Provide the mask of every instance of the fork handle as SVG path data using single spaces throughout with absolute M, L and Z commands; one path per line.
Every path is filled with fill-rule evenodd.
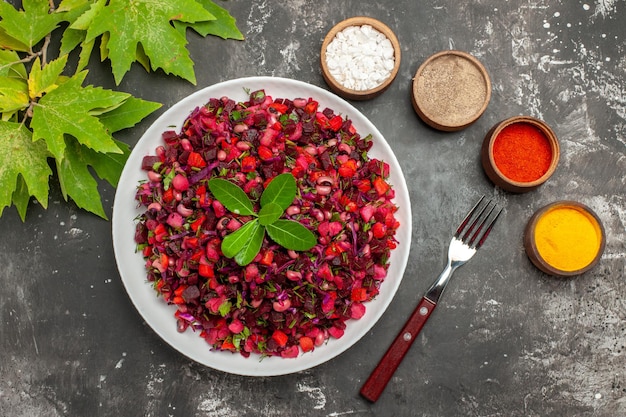
M 360 394 L 369 401 L 374 402 L 379 398 L 392 376 L 433 311 L 436 306 L 434 302 L 425 297 L 423 297 L 397 336 L 367 380 L 360 390 Z

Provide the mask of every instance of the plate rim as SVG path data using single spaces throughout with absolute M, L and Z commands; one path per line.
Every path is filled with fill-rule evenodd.
M 412 224 L 411 205 L 405 178 L 395 154 L 382 134 L 370 120 L 350 103 L 333 93 L 313 84 L 289 78 L 266 76 L 253 76 L 225 80 L 200 89 L 174 103 L 146 128 L 141 137 L 133 147 L 121 174 L 114 198 L 111 222 L 114 256 L 118 271 L 128 297 L 144 321 L 163 341 L 188 358 L 207 367 L 228 373 L 246 376 L 279 376 L 310 369 L 337 357 L 358 342 L 372 329 L 389 307 L 402 281 L 410 252 Z M 348 322 L 346 333 L 342 338 L 332 340 L 310 352 L 302 353 L 296 358 L 267 357 L 260 360 L 260 355 L 251 355 L 248 359 L 237 353 L 213 351 L 193 330 L 175 334 L 176 338 L 172 341 L 172 331 L 176 326 L 173 316 L 174 309 L 157 296 L 145 278 L 139 284 L 129 280 L 137 278 L 129 268 L 128 260 L 136 259 L 132 265 L 136 270 L 138 261 L 144 267 L 144 260 L 140 253 L 128 251 L 129 236 L 133 243 L 135 216 L 129 221 L 128 216 L 129 206 L 135 206 L 134 193 L 139 182 L 134 180 L 137 173 L 141 173 L 140 164 L 135 163 L 141 152 L 152 143 L 150 151 L 154 153 L 155 143 L 166 128 L 179 129 L 185 119 L 196 107 L 204 104 L 219 91 L 234 88 L 253 91 L 262 87 L 273 98 L 298 98 L 277 95 L 271 88 L 280 90 L 286 86 L 304 91 L 322 105 L 330 108 L 351 119 L 362 136 L 372 134 L 373 148 L 387 154 L 383 160 L 390 165 L 390 181 L 396 194 L 393 200 L 402 216 L 402 225 L 395 234 L 399 245 L 392 253 L 394 263 L 390 265 L 388 274 L 381 286 L 381 293 L 373 300 L 368 302 L 366 313 L 361 319 Z M 173 328 L 168 330 L 158 326 L 150 308 L 155 302 L 164 311 L 169 311 L 170 322 L 164 325 Z M 205 351 L 200 354 L 187 346 L 187 342 L 197 345 L 198 341 L 204 343 Z M 252 366 L 233 367 L 232 363 L 238 364 L 243 361 Z M 134 288 L 141 286 L 144 292 L 138 294 Z M 230 94 L 231 99 L 242 100 L 234 94 Z M 360 124 L 365 124 L 369 131 L 365 132 Z M 136 214 L 141 211 L 136 208 L 129 211 Z M 154 300 L 146 301 L 151 292 Z M 132 223 L 132 232 L 128 232 L 129 223 Z M 131 189 L 133 198 L 127 202 Z M 373 311 L 369 310 L 372 305 L 378 307 Z M 389 272 L 396 274 L 391 280 Z M 396 203 L 399 199 L 403 201 L 403 205 Z M 332 105 L 346 111 L 338 111 Z M 181 112 L 185 115 L 177 120 Z M 326 101 L 335 103 L 326 105 Z M 129 176 L 133 183 L 129 184 Z

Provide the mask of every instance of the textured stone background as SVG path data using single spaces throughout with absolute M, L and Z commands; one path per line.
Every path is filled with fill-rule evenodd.
M 263 0 L 224 2 L 247 39 L 241 42 L 191 36 L 190 48 L 199 80 L 196 86 L 158 74 L 149 76 L 135 66 L 118 89 L 164 104 L 163 111 L 188 94 L 213 83 L 242 76 L 265 75 L 288 77 L 326 87 L 319 70 L 319 49 L 326 32 L 341 19 L 363 14 L 383 21 L 396 32 L 402 47 L 402 66 L 392 88 L 372 101 L 352 103 L 379 128 L 397 155 L 410 188 L 414 226 L 410 260 L 401 287 L 386 314 L 365 338 L 334 360 L 299 374 L 270 378 L 250 378 L 221 373 L 193 363 L 164 343 L 140 318 L 123 289 L 113 258 L 110 224 L 64 203 L 59 190 L 53 188 L 49 209 L 33 206 L 24 225 L 11 207 L 0 220 L 0 410 L 2 416 L 308 416 L 581 416 L 610 417 L 626 415 L 626 282 L 625 276 L 626 206 L 626 3 L 621 0 L 507 0 L 283 1 Z M 360 387 L 427 287 L 442 269 L 452 227 L 478 195 L 485 193 L 506 207 L 504 216 L 478 257 L 457 272 L 440 305 L 380 399 L 374 406 L 357 395 Z M 440 133 L 425 126 L 412 111 L 409 95 L 411 78 L 421 63 L 432 53 L 453 47 L 476 55 L 489 71 L 493 85 L 492 101 L 480 121 L 459 133 Z M 565 280 L 543 275 L 530 264 L 522 248 L 522 231 L 531 214 L 546 203 L 568 198 L 587 204 L 600 215 L 607 233 L 607 246 L 599 266 L 582 276 Z M 480 167 L 479 150 L 485 132 L 497 122 L 518 113 L 545 119 L 560 139 L 563 156 L 554 177 L 537 191 L 515 196 L 493 187 Z M 92 67 L 90 82 L 114 88 L 105 64 Z M 133 145 L 157 115 L 119 137 Z M 109 214 L 115 190 L 103 187 Z

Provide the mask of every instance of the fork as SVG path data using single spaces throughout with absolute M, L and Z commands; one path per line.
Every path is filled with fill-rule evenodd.
M 497 205 L 489 201 L 484 202 L 485 196 L 483 195 L 466 216 L 457 229 L 449 245 L 447 265 L 422 298 L 406 323 L 360 390 L 362 396 L 372 402 L 377 401 L 407 352 L 435 308 L 453 273 L 456 269 L 469 261 L 486 240 L 502 210 L 495 211 Z

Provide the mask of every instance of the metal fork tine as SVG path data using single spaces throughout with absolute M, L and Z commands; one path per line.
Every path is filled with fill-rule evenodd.
M 481 221 L 477 228 L 475 232 L 470 239 L 463 241 L 471 247 L 475 247 L 474 244 L 477 240 L 482 231 L 485 224 L 489 218 L 496 207 L 495 202 L 486 215 L 483 216 L 485 210 L 492 204 L 489 201 L 483 210 L 482 210 L 480 215 L 476 219 L 474 223 L 475 225 L 480 219 Z
M 484 194 L 477 203 L 473 207 L 466 216 L 457 229 L 455 235 L 453 235 L 457 238 L 459 238 L 464 229 L 469 221 L 470 221 L 475 212 L 486 196 Z
M 491 231 L 502 211 L 502 209 L 500 209 L 493 218 L 485 230 L 485 232 L 476 245 L 476 249 L 479 249 L 483 244 Z
M 475 238 L 475 234 L 474 237 L 470 239 L 470 236 L 472 232 L 485 212 L 485 210 L 489 207 L 490 203 L 488 200 L 487 204 L 483 207 L 474 220 L 469 228 L 462 237 L 461 239 L 464 243 L 469 244 Z M 480 230 L 480 227 L 477 232 L 477 234 Z
M 503 209 L 500 209 L 493 217 L 492 215 L 497 208 L 497 204 L 491 201 L 487 201 L 484 205 L 485 196 L 483 195 L 470 211 L 461 223 L 454 236 L 473 249 L 477 249 L 481 247 L 486 239 Z

